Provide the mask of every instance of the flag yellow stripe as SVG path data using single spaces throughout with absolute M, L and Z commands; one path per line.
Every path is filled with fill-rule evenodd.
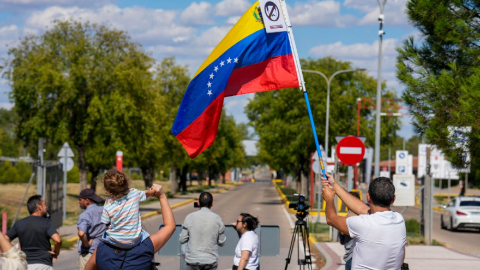
M 232 28 L 222 41 L 218 44 L 209 56 L 196 72 L 194 76 L 195 77 L 213 62 L 230 48 L 240 41 L 259 30 L 264 28 L 263 23 L 258 21 L 255 17 L 256 8 L 259 4 L 257 0 L 242 16 L 236 24 Z

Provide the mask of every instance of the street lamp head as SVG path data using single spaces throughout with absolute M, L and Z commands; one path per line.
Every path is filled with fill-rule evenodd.
M 368 69 L 364 68 L 357 68 L 356 71 L 365 71 Z

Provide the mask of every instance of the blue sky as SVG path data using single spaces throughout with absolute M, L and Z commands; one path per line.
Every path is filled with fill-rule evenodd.
M 0 0 L 0 57 L 6 58 L 8 47 L 15 46 L 19 39 L 28 34 L 42 34 L 54 19 L 70 18 L 99 23 L 107 23 L 116 28 L 128 31 L 134 40 L 139 42 L 158 60 L 170 56 L 175 56 L 178 63 L 188 65 L 192 75 L 213 49 L 243 13 L 255 1 L 251 0 L 202 0 L 198 1 L 178 0 L 145 0 L 141 1 L 121 0 Z M 299 56 L 303 58 L 332 56 L 339 59 L 352 62 L 355 67 L 366 68 L 371 76 L 377 78 L 378 32 L 378 22 L 379 8 L 376 0 L 345 0 L 341 1 L 299 0 L 286 0 L 294 31 Z M 399 84 L 395 77 L 395 48 L 407 37 L 411 35 L 418 36 L 418 31 L 408 24 L 405 8 L 406 0 L 388 0 L 385 9 L 385 33 L 383 47 L 383 77 L 389 87 L 396 89 L 399 94 L 403 91 L 403 86 Z M 248 122 L 243 110 L 252 94 L 226 99 L 225 104 L 228 113 L 234 115 L 237 121 Z M 0 107 L 11 108 L 11 104 L 8 98 L 9 87 L 6 81 L 0 80 Z M 408 138 L 412 136 L 413 132 L 409 117 L 402 117 L 403 126 L 399 135 Z

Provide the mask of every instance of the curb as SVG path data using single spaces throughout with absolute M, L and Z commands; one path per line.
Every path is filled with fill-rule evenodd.
M 219 184 L 219 186 L 225 187 L 223 188 L 215 191 L 209 192 L 213 194 L 222 192 L 228 190 L 233 187 L 235 187 L 242 184 L 243 183 L 238 184 Z M 191 198 L 184 201 L 171 206 L 170 207 L 172 210 L 192 202 L 196 200 L 197 199 Z M 143 215 L 142 214 L 141 219 L 146 219 L 153 216 L 162 214 L 161 213 L 161 209 L 159 209 Z M 75 242 L 78 240 L 78 236 L 75 236 L 64 241 L 69 242 Z

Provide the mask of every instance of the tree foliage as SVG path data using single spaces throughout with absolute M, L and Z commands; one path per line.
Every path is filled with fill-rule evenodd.
M 414 117 L 414 126 L 416 131 L 430 143 L 440 148 L 454 165 L 460 166 L 464 164 L 461 149 L 455 149 L 453 140 L 449 139 L 448 126 L 472 126 L 469 149 L 472 159 L 472 168 L 476 182 L 480 181 L 480 126 L 478 120 L 480 116 L 479 110 L 480 102 L 480 44 L 480 5 L 479 1 L 455 0 L 443 0 L 439 1 L 423 0 L 412 0 L 407 3 L 407 12 L 410 23 L 420 31 L 421 39 L 416 40 L 412 37 L 408 38 L 398 50 L 399 54 L 397 60 L 397 77 L 406 87 L 403 97 Z
M 254 94 L 255 96 L 246 107 L 246 112 L 259 137 L 260 158 L 276 170 L 282 170 L 287 173 L 295 173 L 298 177 L 301 173 L 306 174 L 309 170 L 310 156 L 316 149 L 304 97 L 298 88 L 293 88 Z M 330 92 L 329 135 L 329 146 L 336 145 L 335 136 L 346 135 L 356 135 L 357 97 L 372 98 L 376 92 L 376 81 L 363 72 L 338 74 L 332 81 Z M 322 146 L 325 139 L 325 128 L 327 85 L 325 79 L 316 74 L 304 73 L 305 80 L 318 138 Z M 351 64 L 328 57 L 321 59 L 313 59 L 301 60 L 303 69 L 317 70 L 329 76 L 339 70 L 352 69 Z M 371 110 L 361 110 L 361 118 L 360 135 L 367 138 L 366 143 L 367 147 L 374 144 L 375 119 Z M 381 138 L 382 144 L 391 144 L 399 127 L 400 121 L 396 118 L 382 117 L 382 123 Z M 394 93 L 386 89 L 383 84 L 383 98 L 394 98 Z
M 132 42 L 125 32 L 110 29 L 106 26 L 72 21 L 55 21 L 53 27 L 40 36 L 28 36 L 21 40 L 20 45 L 8 51 L 11 58 L 7 66 L 6 78 L 10 81 L 12 90 L 10 96 L 15 105 L 14 110 L 18 115 L 17 136 L 28 142 L 35 141 L 40 137 L 45 137 L 55 143 L 67 141 L 77 150 L 80 174 L 81 187 L 85 189 L 87 181 L 87 156 L 98 158 L 89 161 L 92 166 L 104 167 L 108 162 L 107 156 L 115 156 L 113 151 L 125 145 L 118 131 L 123 128 L 122 132 L 136 132 L 127 125 L 138 120 L 138 111 L 149 105 L 141 102 L 149 101 L 150 95 L 145 93 L 148 88 L 149 70 L 154 62 L 143 50 L 139 44 Z

